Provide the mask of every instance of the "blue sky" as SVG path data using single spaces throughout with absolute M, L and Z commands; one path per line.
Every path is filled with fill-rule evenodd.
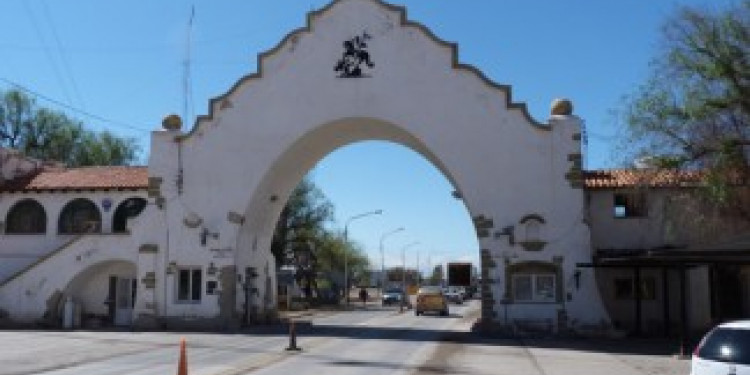
M 106 2 L 99 0 L 3 0 L 0 4 L 0 89 L 10 89 L 10 81 L 96 117 L 66 110 L 96 129 L 109 129 L 120 135 L 136 137 L 146 152 L 148 148 L 148 130 L 158 127 L 164 114 L 183 111 L 182 79 L 187 25 L 192 5 L 195 9 L 192 50 L 192 115 L 205 114 L 209 98 L 223 94 L 237 79 L 256 70 L 256 55 L 275 46 L 289 31 L 304 25 L 307 11 L 325 6 L 326 0 L 195 0 Z M 614 113 L 624 97 L 646 79 L 650 61 L 660 50 L 659 30 L 664 20 L 680 5 L 721 8 L 731 0 L 667 0 L 653 1 L 617 0 L 402 0 L 393 3 L 407 6 L 410 19 L 423 23 L 442 39 L 458 43 L 460 61 L 474 65 L 496 82 L 512 85 L 514 101 L 526 102 L 534 118 L 545 121 L 552 98 L 567 97 L 574 101 L 577 114 L 585 120 L 590 137 L 586 157 L 588 168 L 612 168 L 622 162 L 614 151 L 619 130 Z M 330 154 L 312 172 L 314 179 L 336 206 L 337 222 L 341 227 L 348 217 L 379 208 L 384 214 L 352 222 L 349 237 L 358 240 L 379 265 L 378 245 L 381 234 L 403 225 L 407 229 L 386 241 L 386 264 L 400 263 L 400 248 L 414 241 L 421 243 L 409 248 L 408 264 L 416 264 L 417 251 L 426 270 L 428 253 L 433 264 L 450 260 L 468 259 L 476 262 L 479 247 L 464 205 L 450 196 L 451 186 L 440 173 L 418 155 L 402 147 L 378 142 L 366 142 L 348 146 Z M 59 107 L 40 98 L 40 105 Z

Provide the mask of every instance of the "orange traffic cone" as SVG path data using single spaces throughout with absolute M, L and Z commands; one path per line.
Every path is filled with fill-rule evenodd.
M 186 341 L 183 337 L 180 342 L 180 358 L 179 356 L 177 375 L 188 375 L 187 365 L 186 346 Z

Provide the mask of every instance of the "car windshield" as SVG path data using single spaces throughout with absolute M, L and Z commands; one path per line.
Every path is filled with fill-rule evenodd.
M 441 289 L 438 287 L 423 287 L 419 289 L 418 293 L 421 294 L 439 294 L 441 293 Z
M 750 330 L 723 328 L 717 328 L 706 337 L 698 353 L 699 357 L 704 359 L 723 362 L 728 362 L 747 365 L 750 364 Z

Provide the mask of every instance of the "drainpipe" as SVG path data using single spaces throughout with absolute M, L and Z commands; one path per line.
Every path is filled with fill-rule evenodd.
M 163 273 L 163 300 L 164 306 L 163 311 L 163 315 L 165 322 L 168 317 L 168 289 L 167 285 L 168 281 L 168 271 L 170 255 L 170 236 L 168 218 L 169 218 L 167 205 L 165 203 L 164 208 L 166 227 L 166 237 L 164 262 L 162 267 Z

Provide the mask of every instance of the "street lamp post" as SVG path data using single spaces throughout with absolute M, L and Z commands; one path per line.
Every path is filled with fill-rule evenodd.
M 355 220 L 374 215 L 379 215 L 383 213 L 383 210 L 379 209 L 379 210 L 370 211 L 350 217 L 345 223 L 344 232 L 344 239 L 345 247 L 348 243 L 348 227 L 351 222 Z M 345 301 L 346 305 L 350 304 L 349 303 L 349 292 L 350 292 L 348 283 L 349 279 L 348 274 L 348 251 L 345 250 L 344 255 L 344 279 Z
M 421 285 L 421 276 L 420 258 L 420 254 L 419 250 L 417 250 L 416 263 L 416 272 L 417 270 L 416 277 L 416 283 L 417 287 L 420 287 Z
M 382 297 L 385 284 L 384 258 L 384 240 L 389 236 L 405 230 L 404 226 L 385 233 L 380 237 L 379 249 L 381 257 L 381 272 L 380 295 L 382 299 Z
M 417 241 L 408 244 L 402 247 L 402 288 L 404 295 L 404 297 L 401 302 L 400 307 L 400 311 L 403 311 L 404 304 L 405 304 L 408 297 L 408 293 L 406 291 L 406 262 L 405 257 L 406 249 L 413 246 L 414 246 L 420 243 Z

